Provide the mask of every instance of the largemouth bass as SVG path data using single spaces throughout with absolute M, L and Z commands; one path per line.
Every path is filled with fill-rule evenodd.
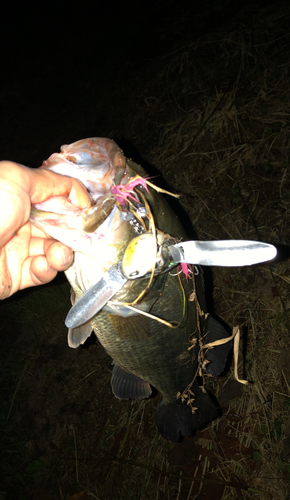
M 219 412 L 218 404 L 198 383 L 198 375 L 208 374 L 218 376 L 224 369 L 231 343 L 216 347 L 205 353 L 203 345 L 229 336 L 222 326 L 205 312 L 205 303 L 202 272 L 197 266 L 192 270 L 183 265 L 184 275 L 177 269 L 152 272 L 139 279 L 129 279 L 96 315 L 84 324 L 68 331 L 68 343 L 73 349 L 84 343 L 93 330 L 101 344 L 114 361 L 111 383 L 113 394 L 120 399 L 141 399 L 149 397 L 153 386 L 164 396 L 157 409 L 156 424 L 161 435 L 175 442 L 184 436 L 190 436 L 195 431 L 217 417 Z M 46 168 L 62 174 L 77 178 L 86 186 L 92 201 L 91 209 L 80 210 L 64 197 L 53 198 L 32 208 L 31 221 L 51 236 L 72 247 L 75 253 L 74 264 L 65 272 L 72 288 L 72 303 L 77 300 L 110 269 L 122 260 L 130 242 L 144 234 L 155 234 L 157 247 L 167 241 L 187 240 L 187 236 L 179 220 L 160 193 L 152 187 L 142 167 L 127 159 L 114 141 L 108 139 L 92 138 L 61 147 L 61 153 L 54 153 L 40 168 Z

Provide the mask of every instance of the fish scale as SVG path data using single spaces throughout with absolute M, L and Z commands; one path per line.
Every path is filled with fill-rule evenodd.
M 175 402 L 178 391 L 182 392 L 194 378 L 194 369 L 196 365 L 197 348 L 190 351 L 189 367 L 184 370 L 185 365 L 180 362 L 180 356 L 191 346 L 189 339 L 192 334 L 192 326 L 195 320 L 195 310 L 194 305 L 190 303 L 181 327 L 177 328 L 171 328 L 152 319 L 146 318 L 149 336 L 140 341 L 122 336 L 122 332 L 118 332 L 107 320 L 107 314 L 103 311 L 93 319 L 92 324 L 98 331 L 98 338 L 110 356 L 122 367 L 147 381 L 162 393 L 167 402 Z M 154 315 L 161 316 L 168 321 L 180 322 L 183 312 L 183 298 L 178 277 L 169 276 L 162 295 L 150 312 Z M 126 330 L 126 318 L 123 318 L 124 328 Z M 174 289 L 174 296 L 170 290 Z M 188 284 L 187 289 L 191 288 Z
M 69 331 L 69 344 L 73 347 L 83 344 L 90 334 L 90 327 L 95 333 L 99 341 L 114 361 L 112 381 L 112 392 L 124 399 L 148 397 L 152 385 L 162 394 L 163 398 L 157 409 L 156 423 L 161 434 L 173 442 L 187 436 L 216 417 L 220 411 L 216 401 L 199 387 L 197 379 L 199 344 L 197 325 L 200 321 L 202 335 L 207 334 L 207 340 L 227 337 L 228 333 L 212 319 L 210 325 L 211 331 L 207 332 L 207 322 L 204 316 L 197 317 L 196 302 L 188 300 L 193 290 L 193 280 L 182 275 L 178 276 L 172 271 L 155 277 L 148 290 L 135 306 L 137 310 L 133 312 L 124 306 L 116 306 L 115 302 L 122 303 L 132 303 L 147 286 L 149 278 L 129 280 L 104 308 L 84 325 Z M 94 273 L 94 262 L 100 276 L 122 259 L 126 246 L 140 229 L 140 224 L 130 224 L 129 218 L 122 217 L 123 207 L 116 202 L 117 210 L 96 229 L 96 214 L 93 210 L 75 211 L 86 221 L 82 230 L 73 231 L 70 215 L 59 214 L 59 225 L 62 230 L 55 233 L 56 217 L 54 213 L 54 228 L 49 225 L 48 207 L 51 200 L 46 200 L 45 205 L 46 214 L 41 217 L 41 203 L 31 214 L 31 221 L 47 233 L 65 243 L 75 241 L 76 261 L 65 273 L 74 291 L 76 301 L 97 279 Z M 131 160 L 127 160 L 113 140 L 93 138 L 62 147 L 61 153 L 52 155 L 45 163 L 45 168 L 52 168 L 63 174 L 80 178 L 91 193 L 95 204 L 100 196 L 105 196 L 103 184 L 94 186 L 91 179 L 100 181 L 98 174 L 94 177 L 93 170 L 99 168 L 98 155 L 100 150 L 100 162 L 105 161 L 111 176 L 106 175 L 106 185 L 115 186 L 117 181 L 121 187 L 137 176 L 146 177 L 146 172 Z M 148 191 L 139 185 L 133 195 L 142 195 L 150 207 L 156 228 L 176 240 L 187 240 L 186 234 L 178 218 L 160 193 L 150 187 Z M 220 357 L 218 347 L 211 351 L 211 374 L 218 375 L 225 365 L 227 354 L 231 346 L 230 342 Z M 202 271 L 194 277 L 200 309 L 205 311 Z M 196 407 L 195 411 L 178 397 L 191 384 L 192 406 Z M 174 328 L 139 313 L 137 308 L 170 322 L 181 323 Z M 77 259 L 79 251 L 90 252 L 87 268 L 85 258 Z M 98 245 L 100 240 L 104 241 L 109 251 Z M 93 149 L 94 160 L 91 165 L 89 160 Z M 89 180 L 86 184 L 86 173 L 91 170 Z M 193 348 L 192 341 L 195 337 L 197 341 Z M 82 153 L 81 158 L 77 153 L 79 149 Z M 110 189 L 106 195 L 111 198 Z M 98 253 L 98 248 L 102 249 L 102 253 Z M 181 282 L 184 289 L 182 293 Z

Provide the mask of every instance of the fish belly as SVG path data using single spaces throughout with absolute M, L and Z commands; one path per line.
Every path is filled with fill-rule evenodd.
M 218 404 L 207 394 L 202 392 L 197 382 L 196 378 L 198 367 L 198 352 L 199 348 L 197 308 L 196 303 L 188 301 L 193 285 L 192 280 L 187 281 L 177 276 L 168 275 L 162 294 L 149 313 L 173 323 L 174 329 L 154 319 L 139 315 L 128 318 L 115 317 L 103 311 L 94 318 L 92 325 L 98 339 L 108 353 L 115 361 L 112 379 L 112 389 L 115 395 L 123 399 L 143 399 L 151 394 L 150 386 L 154 387 L 162 394 L 163 399 L 158 408 L 156 421 L 159 432 L 165 437 L 176 443 L 182 436 L 189 436 L 196 430 L 215 418 L 218 414 Z M 182 402 L 179 396 L 190 385 L 192 403 Z

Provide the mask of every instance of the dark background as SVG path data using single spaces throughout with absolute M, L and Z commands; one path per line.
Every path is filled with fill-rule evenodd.
M 60 145 L 90 136 L 107 135 L 114 129 L 113 119 L 108 123 L 108 113 L 116 109 L 115 116 L 126 113 L 126 103 L 129 96 L 121 93 L 122 87 L 140 68 L 144 68 L 160 55 L 197 39 L 217 26 L 222 26 L 237 17 L 239 23 L 244 19 L 238 17 L 241 9 L 252 3 L 237 0 L 218 2 L 214 0 L 206 1 L 179 1 L 173 0 L 126 2 L 109 1 L 79 2 L 74 0 L 70 2 L 13 2 L 2 6 L 1 25 L 0 142 L 0 158 L 14 160 L 30 166 L 37 166 L 53 152 L 59 150 Z M 117 140 L 122 134 L 122 130 L 114 130 Z M 254 2 L 263 6 L 268 2 Z

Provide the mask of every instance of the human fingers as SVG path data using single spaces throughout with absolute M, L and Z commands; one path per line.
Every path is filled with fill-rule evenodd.
M 47 283 L 54 279 L 58 271 L 64 271 L 70 266 L 73 260 L 73 250 L 59 242 L 46 240 L 43 245 L 39 242 L 35 242 L 34 251 L 36 250 L 36 246 L 42 246 L 44 251 L 43 255 L 31 255 L 23 262 L 20 289 L 22 289 Z
M 11 162 L 0 162 L 0 236 L 0 247 L 7 243 L 19 228 L 23 226 L 29 217 L 31 204 L 29 196 L 24 187 L 29 181 L 26 171 L 21 166 Z
M 13 281 L 13 271 L 11 275 L 6 257 L 6 249 L 2 248 L 0 251 L 0 271 L 1 275 L 0 286 L 0 299 L 2 300 L 8 297 L 17 291 L 25 288 L 39 285 L 47 283 L 54 279 L 58 271 L 54 269 L 48 264 L 47 258 L 43 255 L 40 255 L 28 257 L 24 262 L 21 268 L 21 275 L 16 277 L 18 278 Z
M 82 209 L 87 208 L 92 204 L 87 191 L 81 182 L 77 179 L 59 174 L 44 168 L 40 169 L 28 169 L 30 174 L 30 189 L 31 203 L 34 204 L 44 201 L 51 197 L 66 195 L 73 204 Z
M 68 268 L 73 259 L 73 253 L 72 249 L 54 240 L 43 236 L 31 237 L 32 233 L 31 229 L 41 235 L 43 234 L 41 230 L 35 231 L 33 226 L 27 223 L 19 229 L 14 237 L 1 249 L 0 258 L 0 298 L 4 299 L 21 289 L 31 286 L 39 285 L 51 281 L 56 275 L 58 271 L 62 271 Z
M 73 250 L 60 242 L 56 241 L 51 244 L 48 248 L 45 254 L 48 262 L 52 268 L 58 271 L 63 271 L 67 270 L 70 265 L 72 264 L 74 256 Z
M 21 282 L 20 283 L 19 289 L 36 286 L 40 285 L 45 284 L 53 280 L 57 274 L 57 270 L 53 269 L 48 262 L 45 255 L 38 255 L 29 257 L 24 261 L 22 268 Z
M 46 258 L 49 265 L 54 269 L 58 271 L 64 271 L 72 264 L 73 260 L 73 250 L 69 247 L 65 245 L 58 241 L 52 239 L 46 238 L 36 237 L 38 238 L 32 238 L 30 243 L 29 252 L 29 257 L 40 255 L 44 255 Z
M 6 249 L 4 248 L 0 248 L 0 300 L 2 300 L 10 296 L 12 292 L 12 285 L 13 287 L 12 277 L 10 273 L 7 261 Z
M 31 205 L 42 202 L 51 197 L 63 195 L 67 195 L 69 199 L 72 203 L 80 208 L 86 208 L 90 206 L 91 202 L 88 194 L 84 186 L 76 179 L 58 174 L 52 171 L 44 169 L 32 169 L 12 162 L 2 161 L 0 164 L 0 210 L 1 218 L 0 241 L 0 247 L 7 243 L 17 230 L 23 226 L 28 220 L 30 215 Z
M 62 175 L 45 168 L 31 168 L 9 161 L 0 161 L 0 188 L 7 189 L 7 192 L 14 193 L 21 198 L 28 194 L 32 204 L 39 203 L 46 200 L 51 197 L 64 195 L 68 196 L 72 203 L 81 208 L 88 208 L 91 203 L 90 198 L 86 189 L 79 180 L 71 177 Z

